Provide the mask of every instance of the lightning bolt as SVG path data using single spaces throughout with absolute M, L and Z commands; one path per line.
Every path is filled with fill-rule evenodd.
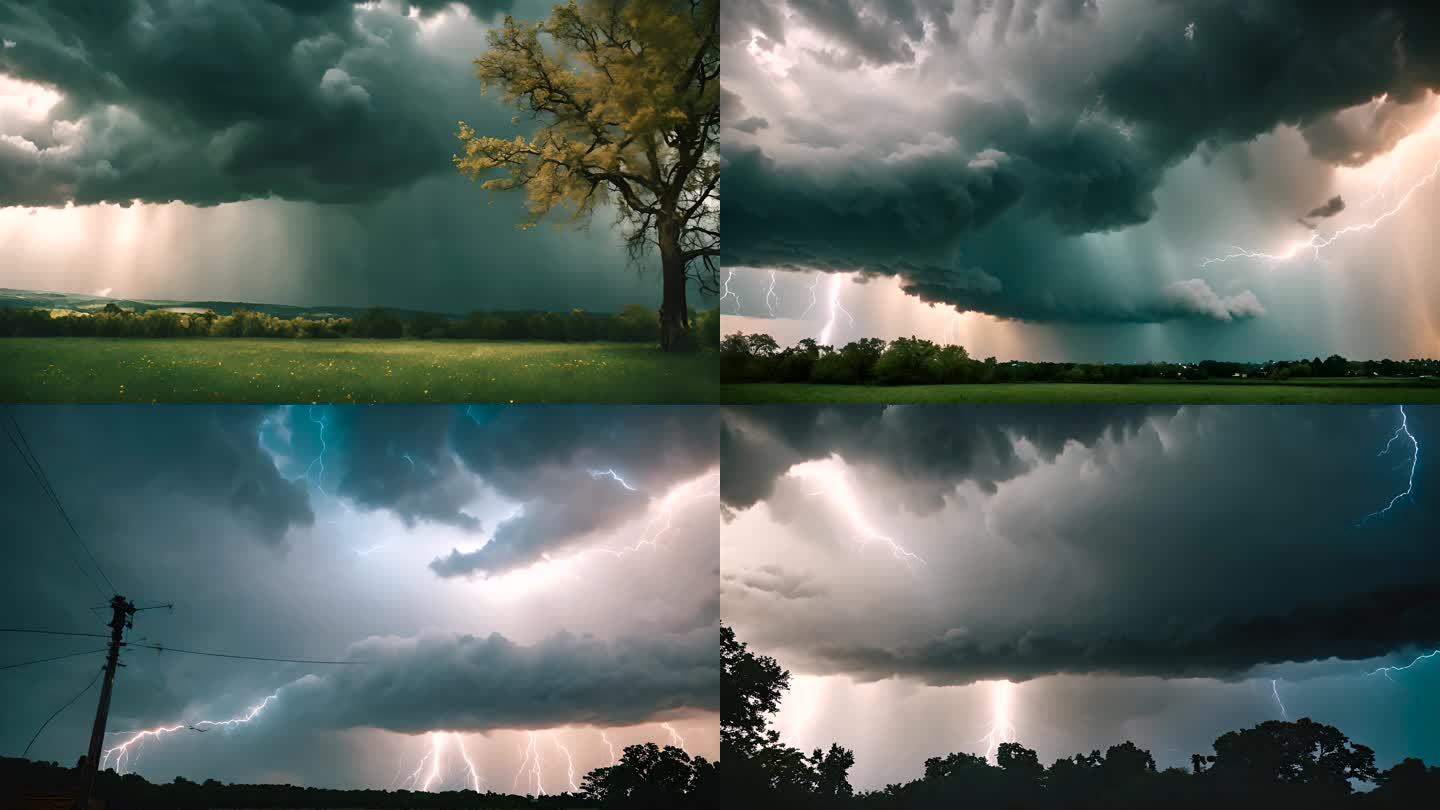
M 816 289 L 823 274 L 817 272 L 812 282 L 808 289 L 811 295 L 811 300 L 802 314 L 800 318 L 804 318 L 817 302 Z
M 463 737 L 458 733 L 454 733 L 454 738 L 458 749 L 465 764 L 467 770 L 469 782 L 472 790 L 477 793 L 481 793 L 481 785 L 483 781 L 479 775 L 474 763 L 467 751 Z
M 571 793 L 576 793 L 580 790 L 575 780 L 575 769 L 572 755 L 568 748 L 561 743 L 554 731 L 549 731 L 548 735 L 553 745 L 562 752 L 565 757 L 567 765 L 567 779 Z
M 535 732 L 531 730 L 528 734 L 528 742 L 524 752 L 524 757 L 512 785 L 512 790 L 517 789 L 521 776 L 525 776 L 528 790 L 532 783 L 535 788 L 535 795 L 544 795 L 545 791 L 542 780 L 542 775 L 540 754 L 535 742 Z
M 669 722 L 661 724 L 661 728 L 665 729 L 669 735 L 671 745 L 683 749 L 685 748 L 685 740 Z
M 1015 730 L 1012 720 L 1012 713 L 1014 684 L 1007 681 L 996 681 L 991 683 L 991 701 L 992 713 L 991 722 L 985 734 L 973 744 L 986 743 L 985 758 L 998 765 L 998 748 L 1003 743 L 1015 741 Z
M 730 282 L 734 279 L 735 272 L 732 268 L 728 273 L 726 278 L 723 283 L 723 291 L 719 300 L 722 302 L 727 298 L 733 298 L 735 302 L 735 314 L 740 314 L 740 300 L 737 294 L 730 289 Z
M 766 294 L 766 306 L 771 318 L 775 317 L 774 305 L 779 303 L 779 297 L 775 290 L 776 280 L 776 272 L 773 269 L 769 271 L 770 282 Z
M 453 743 L 464 765 L 468 787 L 479 794 L 484 781 L 468 752 L 463 735 L 458 732 L 432 731 L 427 734 L 430 749 L 422 756 L 417 765 L 403 784 L 411 786 L 420 791 L 433 792 L 443 786 L 452 768 L 444 764 L 449 744 Z
M 432 747 L 430 759 L 431 767 L 428 775 L 420 786 L 420 790 L 430 792 L 440 775 L 440 763 L 443 757 L 445 737 L 435 732 L 430 732 L 429 736 Z
M 1279 253 L 1260 252 L 1237 246 L 1231 246 L 1232 252 L 1222 256 L 1206 258 L 1198 265 L 1202 268 L 1240 258 L 1263 259 L 1279 262 L 1289 261 L 1304 252 L 1309 250 L 1317 260 L 1321 249 L 1328 247 L 1348 235 L 1359 232 L 1373 230 L 1402 210 L 1421 189 L 1433 182 L 1440 171 L 1440 159 L 1437 159 L 1430 170 L 1413 183 L 1403 195 L 1387 209 L 1369 221 L 1347 226 L 1326 235 L 1315 232 L 1306 240 L 1294 242 Z M 1440 115 L 1436 115 L 1425 127 L 1425 132 L 1433 129 L 1440 120 Z
M 321 445 L 320 452 L 307 468 L 305 478 L 308 483 L 311 472 L 318 464 L 319 472 L 316 481 L 317 490 L 322 494 L 326 494 L 323 488 L 323 478 L 325 473 L 324 460 L 324 455 L 328 448 L 325 436 L 325 424 L 323 412 L 318 420 L 315 416 L 315 406 L 310 406 L 308 414 L 311 422 L 319 425 L 319 438 Z
M 1394 442 L 1403 435 L 1412 445 L 1412 453 L 1410 461 L 1410 469 L 1407 481 L 1407 488 L 1402 492 L 1396 495 L 1381 509 L 1366 516 L 1361 522 L 1361 526 L 1372 518 L 1385 514 L 1402 498 L 1409 496 L 1413 493 L 1413 480 L 1418 463 L 1419 449 L 1418 441 L 1408 428 L 1408 418 L 1402 404 L 1399 408 L 1401 419 L 1401 423 L 1377 457 L 1382 457 L 1388 454 Z
M 1288 714 L 1285 706 L 1278 692 L 1278 683 L 1276 679 L 1272 679 L 1271 682 L 1273 695 L 1276 703 L 1280 710 L 1283 720 L 1288 720 Z
M 127 767 L 132 767 L 139 751 L 146 742 L 188 729 L 201 730 L 213 728 L 232 729 L 236 726 L 250 722 L 278 698 L 278 692 L 272 694 L 245 712 L 225 720 L 202 720 L 191 723 L 180 723 L 173 726 L 163 726 L 135 731 L 111 732 L 107 734 L 126 736 L 122 742 L 102 751 L 100 770 L 113 766 L 117 772 L 123 774 L 127 772 Z
M 618 761 L 615 750 L 614 745 L 608 737 L 607 732 L 601 729 L 600 733 L 602 741 L 607 747 L 609 752 L 609 762 L 613 764 Z
M 354 552 L 358 555 L 364 557 L 384 549 L 388 547 L 388 544 L 379 544 L 363 549 L 354 549 Z
M 401 458 L 408 462 L 410 466 L 412 473 L 415 471 L 416 467 L 414 461 L 408 453 L 406 453 L 401 455 Z
M 1409 669 L 1424 661 L 1435 657 L 1440 654 L 1440 648 L 1420 655 L 1406 665 L 1400 666 L 1388 666 L 1377 668 L 1366 675 L 1382 674 L 1389 680 L 1392 672 L 1397 672 Z
M 626 489 L 632 491 L 638 491 L 636 488 L 630 485 L 612 469 L 604 470 L 591 470 L 589 474 L 591 477 L 596 479 L 604 477 L 608 477 L 613 479 Z
M 700 499 L 718 496 L 718 476 L 710 473 L 674 488 L 659 502 L 655 515 L 648 521 L 635 542 L 616 548 L 600 547 L 580 550 L 565 559 L 576 559 L 593 554 L 606 554 L 618 558 L 646 547 L 658 549 L 660 539 L 672 529 L 675 512 L 682 507 Z
M 837 314 L 842 313 L 848 318 L 852 327 L 854 326 L 854 319 L 840 303 L 839 299 L 840 293 L 840 288 L 843 278 L 838 273 L 832 276 L 828 291 L 829 317 L 825 325 L 821 330 L 818 342 L 821 345 L 829 345 L 834 328 Z
M 861 511 L 858 503 L 853 494 L 843 471 L 837 466 L 841 463 L 838 457 L 832 456 L 831 461 L 835 466 L 828 469 L 806 471 L 800 475 L 804 477 L 822 477 L 828 486 L 812 495 L 828 494 L 844 517 L 851 523 L 861 543 L 879 543 L 884 545 L 896 559 L 909 564 L 913 562 L 926 563 L 923 558 L 907 549 L 893 538 L 882 534 L 870 526 Z

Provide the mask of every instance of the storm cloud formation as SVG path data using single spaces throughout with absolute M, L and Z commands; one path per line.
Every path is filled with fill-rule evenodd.
M 1031 463 L 1021 456 L 1031 450 L 1049 461 L 1072 441 L 1090 445 L 1111 431 L 1123 434 L 1142 425 L 1149 415 L 1174 409 L 1028 406 L 997 406 L 959 411 L 946 407 L 915 406 L 802 408 L 770 406 L 726 409 L 721 425 L 722 503 L 732 509 L 745 509 L 769 498 L 777 482 L 795 465 L 836 456 L 847 464 L 881 469 L 907 483 L 901 502 L 924 513 L 942 507 L 944 495 L 963 479 L 988 491 L 1029 469 Z M 956 419 L 959 413 L 984 415 L 984 419 Z M 1017 445 L 1016 436 L 1024 436 L 1026 448 Z
M 525 646 L 500 636 L 425 636 L 407 639 L 369 639 L 350 648 L 352 659 L 366 662 L 326 676 L 307 678 L 280 691 L 280 699 L 295 706 L 299 719 L 339 727 L 368 726 L 411 734 L 438 728 L 463 732 L 587 725 L 599 727 L 625 726 L 697 711 L 718 711 L 717 628 L 713 626 L 678 636 L 605 640 L 562 633 Z
M 137 613 L 133 640 L 167 649 L 126 648 L 111 711 L 112 732 L 234 717 L 277 695 L 253 721 L 213 734 L 150 739 L 138 769 L 145 777 L 384 788 L 398 758 L 410 759 L 424 731 L 470 734 L 469 753 L 487 780 L 514 775 L 530 732 L 554 735 L 573 752 L 577 774 L 613 761 L 599 729 L 617 746 L 669 737 L 659 723 L 674 723 L 694 753 L 716 754 L 718 589 L 714 409 L 565 407 L 526 416 L 529 408 L 139 407 L 20 407 L 12 413 L 106 578 L 138 604 L 174 603 L 174 610 Z M 0 505 L 7 516 L 0 584 L 13 626 L 72 632 L 105 632 L 91 608 L 109 597 L 99 576 L 10 442 L 2 442 Z M 594 516 L 573 509 L 563 534 L 542 538 L 565 551 L 552 559 L 530 549 L 486 569 L 486 579 L 440 578 L 430 563 L 456 549 L 484 549 L 490 531 L 521 507 L 565 511 L 563 465 L 592 461 L 601 452 L 643 493 L 624 504 L 631 514 Z M 89 681 L 100 654 L 17 668 L 6 675 L 16 704 L 0 718 L 2 744 L 19 752 L 46 717 Z M 632 525 L 651 519 L 671 475 L 702 477 L 690 497 L 670 503 L 664 541 L 621 555 L 583 553 L 635 543 Z M 43 760 L 73 761 L 91 723 L 83 699 L 56 720 L 30 753 Z M 96 639 L 29 635 L 4 638 L 7 664 L 90 650 Z M 281 659 L 364 661 L 347 667 L 187 655 L 177 649 Z M 564 778 L 564 759 L 547 757 L 545 782 Z M 681 430 L 704 427 L 712 410 L 704 443 Z M 544 435 L 515 435 L 554 424 Z
M 1246 2 L 1098 3 L 1081 0 L 1022 2 L 810 3 L 731 3 L 724 10 L 726 85 L 731 100 L 724 141 L 728 238 L 725 261 L 732 266 L 881 274 L 898 277 L 905 292 L 922 300 L 1007 318 L 1054 323 L 1236 322 L 1264 316 L 1270 308 L 1248 287 L 1222 288 L 1147 235 L 1121 245 L 1113 237 L 1155 220 L 1166 176 L 1180 164 L 1288 128 L 1298 131 L 1325 175 L 1335 167 L 1360 165 L 1392 147 L 1429 109 L 1427 93 L 1440 85 L 1440 29 L 1428 4 L 1401 0 L 1318 9 L 1295 0 L 1258 5 Z M 1298 189 L 1266 192 L 1292 227 Z
M 332 203 L 371 200 L 427 175 L 448 170 L 447 151 L 453 144 L 452 132 L 426 125 L 435 109 L 454 108 L 460 85 L 450 80 L 450 71 L 421 44 L 418 28 L 381 9 L 356 13 L 356 3 L 340 0 L 292 2 L 253 0 L 201 6 L 185 2 L 121 0 L 104 4 L 17 0 L 0 6 L 0 32 L 16 45 L 0 51 L 0 73 L 56 89 L 64 95 L 46 117 L 0 141 L 0 205 L 51 206 L 73 204 L 183 201 L 200 206 L 267 196 Z M 509 7 L 508 1 L 465 3 L 473 14 L 487 19 Z M 430 14 L 460 4 L 428 0 L 407 5 Z
M 658 304 L 657 263 L 632 264 L 611 228 L 613 209 L 599 210 L 592 227 L 523 232 L 515 227 L 527 218 L 524 193 L 489 194 L 459 175 L 452 164 L 459 120 L 485 134 L 510 139 L 536 126 L 475 79 L 473 60 L 487 49 L 487 33 L 508 14 L 527 22 L 545 19 L 556 5 L 552 0 L 379 0 L 240 0 L 210 4 L 168 0 L 106 2 L 6 0 L 0 4 L 0 118 L 0 247 L 6 256 L 0 286 L 143 299 L 247 301 L 305 306 L 394 307 L 462 314 L 479 309 L 615 312 L 630 303 Z
M 753 419 L 726 415 L 724 499 L 734 513 L 725 525 L 724 614 L 742 635 L 805 673 L 844 674 L 862 682 L 898 676 L 938 685 L 1028 679 L 1062 673 L 1241 679 L 1261 669 L 1327 661 L 1383 661 L 1440 643 L 1435 606 L 1440 584 L 1431 573 L 1440 556 L 1424 528 L 1434 517 L 1434 482 L 1410 469 L 1424 470 L 1433 451 L 1422 441 L 1419 460 L 1403 436 L 1377 457 L 1400 424 L 1398 408 L 1301 408 L 1053 409 L 1052 424 L 1037 430 L 1004 408 L 907 408 L 847 421 L 815 408 Z M 816 487 L 802 463 L 819 458 L 854 482 L 843 491 Z M 1406 408 L 1415 436 L 1440 417 L 1431 408 Z M 880 535 L 916 556 L 909 559 L 887 552 Z

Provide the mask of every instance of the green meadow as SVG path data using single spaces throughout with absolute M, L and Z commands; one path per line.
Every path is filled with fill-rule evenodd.
M 717 354 L 711 351 L 667 354 L 648 344 L 430 340 L 190 338 L 58 338 L 0 338 L 0 401 L 15 403 L 201 403 L 423 403 L 498 402 L 535 403 L 597 402 L 622 403 L 714 402 L 719 398 Z
M 1095 383 L 1014 383 L 890 386 L 833 385 L 768 383 L 728 384 L 722 386 L 723 401 L 735 404 L 781 403 L 966 404 L 1376 404 L 1440 403 L 1440 382 L 1410 378 L 1378 379 L 1339 378 L 1281 382 L 1259 381 L 1210 382 L 1160 381 L 1115 384 Z

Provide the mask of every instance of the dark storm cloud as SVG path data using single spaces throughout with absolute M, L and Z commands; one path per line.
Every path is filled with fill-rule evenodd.
M 467 470 L 504 497 L 520 504 L 520 513 L 500 522 L 485 545 L 473 552 L 454 552 L 433 562 L 431 567 L 442 576 L 495 574 L 534 563 L 550 553 L 571 546 L 589 534 L 614 528 L 640 516 L 672 487 L 695 477 L 717 465 L 716 410 L 709 408 L 581 408 L 563 407 L 502 408 L 487 414 L 483 428 L 462 420 L 454 438 L 454 452 Z
M 1433 647 L 1440 639 L 1440 580 L 1418 586 L 1378 590 L 1333 601 L 1324 599 L 1284 614 L 1240 619 L 1216 618 L 1210 621 L 1161 628 L 1164 634 L 1148 637 L 1104 636 L 1081 638 L 1036 632 L 1003 639 L 976 639 L 961 628 L 922 642 L 891 649 L 820 643 L 815 650 L 819 659 L 864 681 L 907 675 L 933 685 L 952 685 L 999 679 L 1017 681 L 1061 673 L 1072 673 L 1240 679 L 1260 665 L 1329 659 L 1364 660 L 1382 657 L 1398 650 Z
M 1395 144 L 1426 89 L 1440 87 L 1440 29 L 1429 3 L 1333 4 L 1322 9 L 1296 1 L 1257 4 L 1235 1 L 1161 3 L 1123 24 L 1140 26 L 1087 76 L 1047 76 L 1044 62 L 1014 78 L 1029 91 L 1020 93 L 1000 82 L 973 97 L 956 93 L 934 99 L 943 120 L 918 124 L 931 136 L 953 140 L 953 147 L 911 155 L 889 140 L 822 163 L 788 163 L 778 148 L 753 145 L 743 128 L 725 143 L 728 200 L 726 261 L 736 265 L 834 271 L 858 270 L 901 277 L 903 289 L 927 301 L 1006 317 L 1045 322 L 1155 322 L 1180 319 L 1229 321 L 1264 314 L 1258 301 L 1228 299 L 1197 278 L 1176 289 L 1173 279 L 1132 279 L 1110 266 L 1115 257 L 1088 256 L 1072 237 L 1127 228 L 1149 222 L 1156 210 L 1154 195 L 1168 169 L 1195 153 L 1246 142 L 1285 124 L 1299 127 L 1317 158 L 1352 166 Z M 822 4 L 791 1 L 792 25 L 808 25 L 872 65 L 914 60 L 913 42 L 934 45 L 935 58 L 966 59 L 968 44 L 937 25 L 945 16 L 910 4 Z M 992 49 L 1018 35 L 1039 38 L 1038 53 L 1073 48 L 1098 25 L 1093 3 L 976 3 L 968 15 L 990 23 L 964 36 L 987 38 Z M 808 123 L 788 138 L 828 152 L 866 122 L 862 118 L 830 121 L 829 134 Z M 1388 92 L 1378 114 L 1359 124 L 1343 118 L 1341 112 Z M 897 95 L 936 92 L 917 77 L 876 80 Z M 978 269 L 997 281 L 979 288 L 968 279 Z M 844 61 L 826 58 L 828 70 L 845 69 Z
M 409 525 L 428 520 L 490 535 L 478 550 L 453 552 L 433 561 L 431 568 L 441 576 L 492 575 L 530 565 L 555 552 L 640 517 L 673 486 L 689 481 L 717 464 L 716 409 L 564 406 L 438 408 L 330 408 L 319 414 L 295 411 L 300 427 L 316 433 L 315 419 L 325 421 L 328 468 L 341 471 L 334 492 L 364 508 L 389 510 Z M 518 505 L 515 513 L 488 526 L 464 509 L 487 489 Z
M 231 518 L 261 543 L 280 546 L 291 528 L 312 526 L 314 517 L 304 483 L 285 479 L 258 441 L 259 425 L 266 415 L 261 409 L 240 410 L 194 406 L 77 408 L 56 406 L 12 411 L 63 501 L 82 516 L 96 508 L 93 495 L 124 503 L 144 497 L 157 497 L 204 504 Z M 17 458 L 5 465 L 6 491 L 30 493 L 39 502 L 39 490 Z
M 718 711 L 718 630 L 712 625 L 683 635 L 605 640 L 562 633 L 528 646 L 500 636 L 427 636 L 413 639 L 373 638 L 352 646 L 351 657 L 365 662 L 326 676 L 307 678 L 280 691 L 280 700 L 294 709 L 296 721 L 342 727 L 373 727 L 410 734 L 435 729 L 462 731 L 550 728 L 566 725 L 620 726 L 665 719 L 684 712 Z
M 0 9 L 0 34 L 16 45 L 0 51 L 0 73 L 54 88 L 65 97 L 45 120 L 0 143 L 0 205 L 58 206 L 67 203 L 182 201 L 199 206 L 269 196 L 324 202 L 369 201 L 430 174 L 452 172 L 453 126 L 475 94 L 474 81 L 425 48 L 412 22 L 385 9 L 361 9 L 340 0 L 247 0 L 199 6 L 185 1 L 13 2 Z M 485 19 L 508 8 L 510 3 L 475 0 L 463 4 Z M 452 4 L 426 0 L 409 5 L 432 14 Z
M 779 477 L 795 465 L 836 455 L 851 465 L 875 465 L 908 482 L 904 501 L 914 509 L 928 510 L 940 507 L 940 497 L 962 480 L 973 481 L 988 490 L 1031 467 L 1020 455 L 1012 437 L 1022 435 L 1046 458 L 1052 457 L 1072 441 L 1088 445 L 1105 434 L 1130 432 L 1161 409 L 1070 406 L 1066 408 L 1011 406 L 962 410 L 932 406 L 853 406 L 828 408 L 772 406 L 725 410 L 720 428 L 720 448 L 722 471 L 721 500 L 729 508 L 746 508 L 770 496 Z
M 451 435 L 457 424 L 457 413 L 449 409 L 396 406 L 392 407 L 343 409 L 334 414 L 335 429 L 348 437 L 337 450 L 347 467 L 336 491 L 366 508 L 391 510 L 409 526 L 425 519 L 474 531 L 482 528 L 479 520 L 462 509 L 479 495 L 479 481 L 468 475 L 450 450 Z
M 503 409 L 482 430 L 457 435 L 457 452 L 468 468 L 503 496 L 521 503 L 521 512 L 498 525 L 489 541 L 476 552 L 455 552 L 431 564 L 441 576 L 498 573 L 538 561 L 547 554 L 573 544 L 590 533 L 612 528 L 639 516 L 669 488 L 696 476 L 717 464 L 716 417 L 713 409 L 653 409 L 645 420 L 634 418 L 633 408 L 556 408 Z
M 1426 438 L 1438 415 L 1432 408 L 1406 408 L 1407 423 L 1421 445 L 1417 464 L 1409 439 L 1397 435 L 1399 408 L 1187 408 L 1172 410 L 1044 408 L 1015 419 L 1010 408 L 950 408 L 937 420 L 924 410 L 892 409 L 881 418 L 840 420 L 817 408 L 725 413 L 723 498 L 737 511 L 728 526 L 725 614 L 758 643 L 791 653 L 807 671 L 847 673 L 866 680 L 901 675 L 939 684 L 1072 673 L 1241 678 L 1260 667 L 1331 659 L 1364 660 L 1436 645 L 1439 547 L 1428 541 L 1437 481 L 1424 474 L 1434 453 Z M 814 498 L 813 486 L 778 477 L 792 464 L 833 454 L 845 461 L 856 482 L 850 494 L 874 532 L 890 535 L 925 562 L 906 565 L 856 539 L 856 517 Z M 762 583 L 803 582 L 819 591 L 808 599 L 775 598 L 742 579 L 764 565 Z
M 1316 225 L 1308 220 L 1310 219 L 1331 217 L 1343 211 L 1346 207 L 1342 196 L 1335 195 L 1321 205 L 1312 209 L 1303 217 L 1298 220 L 1300 223 L 1313 230 Z

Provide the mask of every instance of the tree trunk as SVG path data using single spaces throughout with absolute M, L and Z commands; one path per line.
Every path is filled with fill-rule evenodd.
M 690 349 L 688 311 L 686 300 L 687 284 L 684 259 L 679 243 L 679 225 L 662 222 L 658 228 L 657 238 L 661 255 L 663 288 L 660 315 L 661 349 L 668 352 Z

